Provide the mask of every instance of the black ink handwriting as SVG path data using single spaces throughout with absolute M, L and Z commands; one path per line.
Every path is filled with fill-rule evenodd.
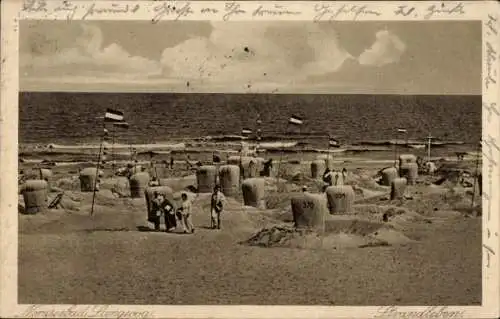
M 78 8 L 78 6 L 68 1 L 63 1 L 63 4 L 59 6 L 54 9 L 54 12 L 59 12 L 66 11 L 67 13 L 67 18 L 68 20 L 72 20 L 74 17 Z
M 497 84 L 496 79 L 497 75 L 496 71 L 493 71 L 493 68 L 497 59 L 497 51 L 495 50 L 490 42 L 486 42 L 486 72 L 485 83 L 486 89 L 488 89 L 490 84 Z
M 276 5 L 275 4 L 273 8 L 266 8 L 265 9 L 263 5 L 260 5 L 257 9 L 253 11 L 252 16 L 263 16 L 268 15 L 272 16 L 293 15 L 300 15 L 301 13 L 302 12 L 295 11 L 291 11 L 280 5 Z
M 487 112 L 487 122 L 490 123 L 491 121 L 492 113 L 493 113 L 498 117 L 500 117 L 500 111 L 498 110 L 497 103 L 493 102 L 489 103 L 484 102 L 483 105 L 483 110 Z
M 463 3 L 459 3 L 454 6 L 447 6 L 443 1 L 440 6 L 434 5 L 432 5 L 427 8 L 427 12 L 424 16 L 424 19 L 429 19 L 435 15 L 444 13 L 450 15 L 454 14 L 458 14 L 462 15 L 465 14 L 464 7 Z
M 495 138 L 488 134 L 488 138 L 482 140 L 483 143 L 488 149 L 487 153 L 484 149 L 481 153 L 488 162 L 487 168 L 488 168 L 487 172 L 488 180 L 488 184 L 487 191 L 482 193 L 486 193 L 484 198 L 488 200 L 488 205 L 487 220 L 489 221 L 491 217 L 491 198 L 489 194 L 491 194 L 493 190 L 492 187 L 493 174 L 493 170 L 494 166 L 497 166 L 497 162 L 494 159 L 493 148 L 500 152 L 500 148 L 497 143 Z
M 487 245 L 485 244 L 483 244 L 483 248 L 484 247 L 486 251 L 487 261 L 486 267 L 489 268 L 490 264 L 490 259 L 491 255 L 495 255 L 495 253 L 493 249 Z
M 488 15 L 488 20 L 486 24 L 486 25 L 490 31 L 497 35 L 498 32 L 496 26 L 495 28 L 496 21 L 497 23 L 497 18 L 494 17 L 490 15 Z
M 224 22 L 225 21 L 227 21 L 234 15 L 242 14 L 246 13 L 246 11 L 241 9 L 241 5 L 235 2 L 230 2 L 225 4 L 225 9 L 226 13 L 223 17 Z
M 171 15 L 175 16 L 174 20 L 178 20 L 183 17 L 186 17 L 194 13 L 191 6 L 191 2 L 186 2 L 182 7 L 178 8 L 172 5 L 166 3 L 162 3 L 162 4 L 155 7 L 153 9 L 156 14 L 152 20 L 153 23 L 157 23 L 159 21 L 164 17 Z
M 413 12 L 415 11 L 415 9 L 414 7 L 408 8 L 408 6 L 404 5 L 403 6 L 399 6 L 397 10 L 394 12 L 396 16 L 399 15 L 405 16 L 405 17 L 409 15 Z
M 22 10 L 22 11 L 31 12 L 47 12 L 47 7 L 46 9 L 47 4 L 45 0 L 26 0 L 23 5 Z
M 202 8 L 201 11 L 202 14 L 216 14 L 220 11 L 214 8 Z
M 95 14 L 115 14 L 132 12 L 134 13 L 139 9 L 139 5 L 132 6 L 115 3 L 112 3 L 111 5 L 103 7 L 98 7 L 97 8 L 96 3 L 93 3 L 87 10 L 85 14 L 82 16 L 82 20 L 85 20 L 87 17 L 92 16 Z
M 358 17 L 366 15 L 373 15 L 380 16 L 382 13 L 372 10 L 368 9 L 367 5 L 359 6 L 361 5 L 349 5 L 345 4 L 335 9 L 335 8 L 330 5 L 322 4 L 316 4 L 314 8 L 315 13 L 317 14 L 313 17 L 313 21 L 330 20 L 330 21 L 342 16 L 351 16 L 353 20 L 356 20 Z

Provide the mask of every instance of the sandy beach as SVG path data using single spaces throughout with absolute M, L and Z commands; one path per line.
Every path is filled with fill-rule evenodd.
M 93 153 L 65 154 L 68 161 L 61 163 L 61 156 L 53 153 L 26 153 L 19 167 L 25 175 L 36 176 L 38 166 L 44 165 L 54 172 L 50 182 L 58 191 L 49 192 L 49 201 L 63 189 L 62 206 L 33 215 L 23 214 L 23 195 L 19 196 L 19 303 L 140 304 L 370 305 L 479 305 L 481 301 L 481 219 L 480 198 L 477 190 L 472 205 L 473 179 L 476 164 L 473 150 L 458 163 L 452 150 L 436 150 L 433 160 L 439 168 L 433 175 L 419 174 L 416 185 L 408 185 L 406 199 L 389 200 L 390 187 L 378 185 L 374 178 L 381 169 L 393 165 L 393 152 L 353 152 L 334 155 L 334 169 L 347 169 L 344 185 L 351 185 L 355 193 L 353 212 L 346 215 L 326 215 L 324 234 L 295 230 L 290 202 L 306 185 L 310 193 L 321 193 L 322 178 L 311 178 L 311 161 L 322 155 L 318 153 L 287 152 L 280 167 L 281 178 L 265 177 L 265 208 L 244 206 L 241 191 L 235 196 L 228 197 L 220 230 L 210 230 L 210 193 L 197 193 L 196 164 L 190 169 L 185 161 L 186 153 L 176 154 L 174 169 L 167 168 L 163 163 L 173 153 L 155 156 L 155 168 L 149 166 L 147 156 L 140 161 L 149 173 L 166 181 L 179 199 L 181 192 L 187 192 L 193 201 L 194 234 L 152 232 L 144 198 L 129 198 L 128 178 L 115 176 L 109 163 L 103 166 L 104 176 L 95 200 L 94 215 L 90 216 L 93 192 L 81 192 L 78 170 L 92 165 Z M 209 164 L 212 151 L 190 153 L 190 161 Z M 466 174 L 462 184 L 450 177 L 457 168 Z M 274 158 L 276 167 L 280 152 L 258 154 L 264 158 Z M 44 164 L 34 159 L 46 159 Z M 409 149 L 400 152 L 419 152 Z M 127 162 L 125 156 L 119 166 Z

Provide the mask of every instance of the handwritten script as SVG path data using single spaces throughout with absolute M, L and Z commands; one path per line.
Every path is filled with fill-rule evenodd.
M 267 8 L 263 5 L 259 5 L 259 7 L 252 12 L 252 16 L 274 16 L 295 15 L 299 15 L 302 13 L 299 11 L 292 11 L 281 5 L 274 5 L 273 7 Z
M 461 15 L 465 14 L 464 5 L 463 3 L 459 3 L 455 5 L 449 5 L 442 2 L 441 5 L 432 5 L 428 7 L 424 16 L 425 19 L 429 19 L 434 16 L 437 15 L 443 15 L 441 14 L 448 15 Z
M 428 307 L 424 310 L 420 311 L 405 311 L 397 307 L 393 306 L 380 307 L 375 317 L 378 318 L 441 318 L 463 318 L 466 310 L 456 311 L 450 311 L 448 307 L 444 306 L 434 306 Z
M 423 11 L 415 7 L 411 7 L 407 5 L 402 5 L 398 6 L 394 13 L 396 16 L 411 17 L 417 18 L 421 17 L 427 20 L 439 16 L 447 16 L 449 17 L 458 15 L 462 15 L 466 14 L 466 7 L 464 3 L 451 4 L 447 4 L 443 1 L 439 6 L 434 4 L 427 7 Z
M 47 305 L 30 305 L 25 311 L 16 317 L 21 318 L 153 318 L 154 314 L 149 311 L 122 311 L 114 310 L 109 306 L 104 305 L 94 306 L 81 306 L 75 305 L 64 307 L 55 307 Z
M 379 16 L 382 14 L 377 11 L 368 9 L 367 5 L 359 5 L 345 4 L 340 6 L 336 6 L 321 3 L 314 6 L 315 15 L 313 18 L 314 21 L 329 21 L 344 17 L 356 20 L 360 17 L 365 16 Z
M 146 14 L 153 24 L 163 20 L 178 20 L 198 14 L 213 17 L 216 13 L 224 22 L 241 16 L 258 18 L 265 17 L 277 17 L 304 16 L 306 11 L 312 15 L 312 20 L 316 22 L 321 21 L 348 20 L 354 21 L 379 17 L 384 13 L 374 4 L 366 3 L 362 4 L 348 3 L 340 4 L 334 3 L 314 2 L 310 4 L 304 4 L 304 11 L 293 4 L 281 3 L 266 4 L 265 2 L 242 2 L 238 1 L 214 2 L 207 6 L 198 2 L 163 0 L 148 1 L 144 3 L 136 2 L 106 1 L 102 3 L 65 0 L 25 0 L 21 11 L 26 15 L 49 19 L 63 15 L 68 19 L 102 19 L 110 15 L 120 16 L 138 14 Z M 395 16 L 427 19 L 460 16 L 466 14 L 467 3 L 444 3 L 425 6 L 395 5 L 391 11 Z M 494 26 L 496 19 L 491 15 L 492 20 L 487 27 L 492 27 L 491 32 L 497 32 Z
M 497 57 L 498 53 L 490 42 L 486 42 L 486 64 L 485 85 L 487 90 L 491 84 L 496 84 L 497 82 L 497 72 L 494 68 L 494 66 L 496 66 Z
M 154 7 L 153 10 L 155 12 L 155 16 L 151 20 L 154 24 L 161 20 L 165 17 L 170 16 L 174 16 L 174 20 L 178 20 L 184 17 L 186 17 L 195 13 L 192 8 L 190 2 L 185 3 L 185 4 L 178 7 L 172 4 L 166 3 L 168 2 L 164 2 Z
M 100 7 L 96 3 L 92 3 L 90 7 L 86 11 L 82 17 L 82 20 L 84 20 L 88 17 L 97 14 L 119 14 L 134 13 L 141 7 L 137 4 L 133 6 L 126 5 L 122 4 L 113 3 L 107 7 L 105 6 Z

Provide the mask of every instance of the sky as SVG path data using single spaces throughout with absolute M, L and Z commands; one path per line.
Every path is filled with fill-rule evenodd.
M 22 20 L 20 30 L 20 91 L 145 92 L 312 93 L 379 94 L 481 94 L 481 22 L 461 21 L 401 22 L 359 22 L 261 21 L 257 22 L 247 21 L 218 22 L 202 21 L 165 21 L 155 24 L 145 21 L 50 21 Z

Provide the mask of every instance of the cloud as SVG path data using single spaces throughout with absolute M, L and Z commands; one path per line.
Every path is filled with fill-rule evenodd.
M 376 33 L 376 39 L 372 46 L 363 52 L 358 58 L 358 60 L 361 65 L 374 66 L 381 66 L 393 63 L 398 62 L 400 58 L 406 49 L 406 45 L 399 39 L 399 37 L 387 30 L 383 30 Z
M 71 47 L 62 48 L 56 52 L 44 55 L 33 55 L 29 53 L 22 54 L 20 60 L 21 74 L 29 76 L 31 75 L 52 77 L 78 75 L 83 75 L 97 77 L 107 77 L 128 78 L 140 77 L 158 74 L 160 71 L 160 67 L 159 63 L 140 56 L 132 56 L 118 44 L 113 43 L 103 48 L 103 36 L 101 31 L 97 26 L 81 24 L 81 33 L 76 39 Z
M 168 48 L 163 51 L 161 62 L 164 74 L 168 77 L 175 77 L 187 80 L 197 80 L 214 84 L 223 83 L 243 86 L 258 82 L 271 82 L 282 83 L 293 82 L 313 74 L 318 74 L 337 70 L 350 55 L 341 47 L 335 35 L 322 30 L 315 24 L 297 26 L 273 22 L 265 22 L 242 24 L 237 25 L 230 23 L 212 22 L 212 32 L 208 38 L 196 38 L 187 40 L 172 48 Z

